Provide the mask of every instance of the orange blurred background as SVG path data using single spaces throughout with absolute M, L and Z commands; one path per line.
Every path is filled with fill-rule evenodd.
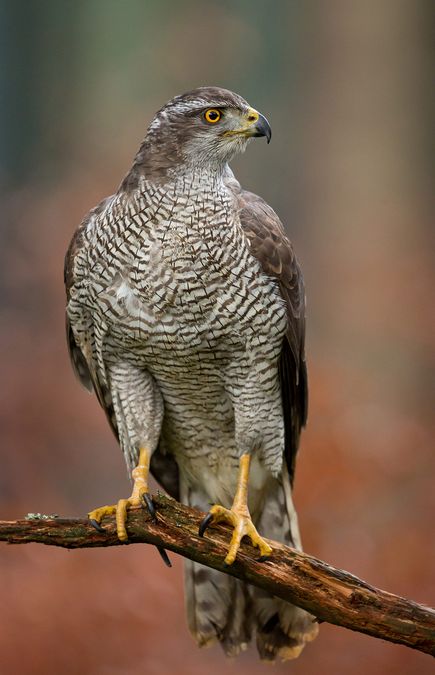
M 430 187 L 430 72 L 429 3 L 400 0 L 316 3 L 241 1 L 215 3 L 96 0 L 0 0 L 1 181 L 0 276 L 1 439 L 0 519 L 14 519 L 32 511 L 82 517 L 90 508 L 115 501 L 130 490 L 123 459 L 97 403 L 73 379 L 64 339 L 63 257 L 73 231 L 87 210 L 118 186 L 154 112 L 173 95 L 203 84 L 217 84 L 237 91 L 269 118 L 273 129 L 272 144 L 254 143 L 233 166 L 243 185 L 266 198 L 285 222 L 304 270 L 308 299 L 308 353 L 311 393 L 309 423 L 303 437 L 296 478 L 296 499 L 306 551 L 385 589 L 429 605 L 435 604 L 433 403 L 434 362 Z M 34 545 L 0 547 L 0 675 L 130 675 L 266 673 L 253 649 L 235 661 L 226 660 L 218 647 L 201 652 L 187 633 L 183 604 L 182 561 L 172 554 L 173 570 L 165 569 L 153 548 L 142 546 L 71 552 Z M 294 663 L 276 666 L 274 672 L 313 675 L 413 675 L 433 672 L 429 656 L 323 623 L 319 637 Z

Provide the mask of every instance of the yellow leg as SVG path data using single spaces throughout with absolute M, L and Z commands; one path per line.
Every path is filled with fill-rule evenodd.
M 102 529 L 100 523 L 104 516 L 116 514 L 117 533 L 120 540 L 126 542 L 128 538 L 126 529 L 127 511 L 129 507 L 141 505 L 144 501 L 152 516 L 154 516 L 154 508 L 149 494 L 148 483 L 149 470 L 151 453 L 145 448 L 140 449 L 138 464 L 132 471 L 132 476 L 134 483 L 131 496 L 127 499 L 120 499 L 116 505 L 99 507 L 88 514 L 89 518 L 97 529 Z
M 271 547 L 259 535 L 252 521 L 249 511 L 247 501 L 250 460 L 250 454 L 243 454 L 240 459 L 238 480 L 236 492 L 231 509 L 225 508 L 219 505 L 213 505 L 208 514 L 202 522 L 199 529 L 200 537 L 204 534 L 205 530 L 210 523 L 227 522 L 232 525 L 234 529 L 229 549 L 224 562 L 228 565 L 233 563 L 239 550 L 241 541 L 244 536 L 248 536 L 251 540 L 252 544 L 260 549 L 261 558 L 264 559 L 270 556 L 272 552 Z

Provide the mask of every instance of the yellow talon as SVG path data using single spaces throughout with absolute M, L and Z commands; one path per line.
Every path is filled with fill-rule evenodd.
M 101 520 L 107 515 L 113 515 L 116 511 L 116 505 L 107 505 L 105 506 L 99 507 L 88 513 L 88 519 L 94 520 L 98 523 L 101 523 Z
M 209 512 L 213 517 L 213 522 L 227 522 L 234 528 L 230 545 L 225 561 L 226 565 L 230 565 L 234 562 L 242 540 L 244 536 L 248 536 L 254 546 L 260 549 L 261 557 L 269 557 L 272 552 L 271 548 L 259 534 L 252 521 L 249 512 L 240 512 L 233 507 L 231 510 L 218 505 L 213 505 Z
M 149 498 L 148 481 L 150 458 L 150 452 L 143 447 L 140 451 L 138 464 L 132 472 L 134 483 L 131 496 L 127 499 L 120 499 L 116 505 L 105 506 L 97 508 L 88 513 L 88 518 L 99 526 L 104 517 L 115 514 L 116 516 L 117 534 L 119 539 L 125 543 L 128 539 L 127 530 L 126 532 L 127 511 L 129 508 L 141 505 L 145 500 L 152 517 L 154 514 L 151 498 Z
M 225 561 L 226 565 L 230 565 L 234 562 L 242 540 L 244 536 L 248 536 L 254 546 L 260 549 L 261 558 L 266 558 L 271 555 L 272 549 L 259 534 L 252 521 L 247 504 L 247 493 L 249 472 L 250 458 L 249 454 L 243 454 L 240 460 L 240 468 L 236 493 L 232 507 L 229 509 L 219 505 L 213 505 L 208 514 L 201 524 L 199 532 L 201 537 L 209 523 L 227 522 L 234 528 L 230 546 Z

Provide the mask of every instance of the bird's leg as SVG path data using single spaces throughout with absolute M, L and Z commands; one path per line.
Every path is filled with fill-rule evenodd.
M 231 509 L 225 508 L 219 505 L 213 505 L 207 515 L 200 524 L 199 531 L 201 537 L 210 523 L 228 522 L 234 529 L 229 549 L 225 561 L 226 565 L 231 565 L 234 561 L 240 546 L 241 541 L 244 536 L 248 536 L 251 540 L 252 544 L 260 549 L 260 560 L 264 560 L 270 556 L 272 552 L 271 547 L 259 535 L 252 521 L 248 507 L 247 501 L 250 458 L 250 454 L 243 454 L 240 459 L 238 480 L 236 492 Z
M 128 536 L 126 531 L 127 509 L 132 506 L 138 506 L 143 502 L 148 509 L 152 518 L 155 518 L 155 509 L 149 494 L 148 481 L 151 452 L 146 448 L 141 448 L 139 454 L 139 458 L 137 466 L 132 470 L 132 476 L 134 483 L 131 496 L 127 499 L 120 499 L 116 505 L 99 507 L 88 514 L 89 519 L 96 529 L 100 531 L 104 531 L 100 524 L 103 516 L 116 514 L 116 521 L 118 538 L 124 542 L 128 540 Z

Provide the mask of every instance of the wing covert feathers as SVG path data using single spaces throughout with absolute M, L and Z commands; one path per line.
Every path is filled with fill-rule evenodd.
M 281 386 L 285 432 L 285 455 L 291 481 L 293 484 L 296 457 L 301 429 L 306 424 L 308 399 L 307 376 L 304 348 L 305 336 L 305 294 L 302 274 L 291 244 L 277 215 L 267 203 L 255 194 L 245 191 L 240 191 L 236 194 L 238 201 L 240 222 L 249 242 L 252 255 L 259 261 L 264 273 L 276 279 L 287 310 L 287 330 L 279 363 L 279 373 Z

